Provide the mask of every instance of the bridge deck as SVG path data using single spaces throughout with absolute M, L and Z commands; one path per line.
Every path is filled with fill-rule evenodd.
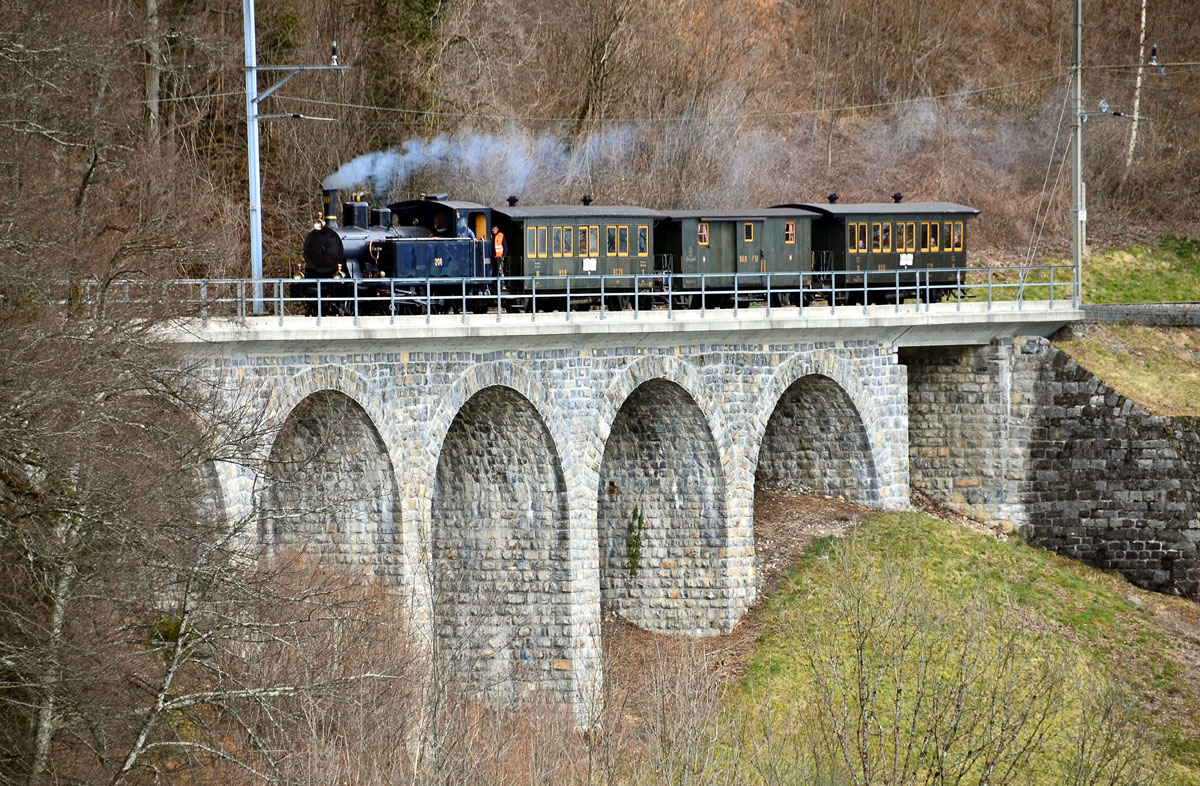
M 535 348 L 544 349 L 589 346 L 665 346 L 675 344 L 874 340 L 898 347 L 983 345 L 1003 336 L 1049 336 L 1069 322 L 1082 319 L 1082 311 L 1069 301 L 1032 301 L 1026 302 L 911 304 L 901 305 L 788 308 L 767 309 L 762 307 L 700 311 L 582 312 L 563 313 L 452 315 L 377 317 L 253 317 L 242 320 L 223 319 L 193 320 L 176 323 L 172 338 L 186 343 L 249 344 L 290 349 L 301 345 L 307 350 L 344 345 L 435 346 L 441 349 Z

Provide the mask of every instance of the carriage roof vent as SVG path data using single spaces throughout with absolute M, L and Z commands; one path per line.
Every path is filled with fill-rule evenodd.
M 896 191 L 892 196 L 894 203 L 900 203 L 902 200 L 902 196 L 901 192 Z
M 430 201 L 446 201 L 449 195 L 445 193 L 441 193 L 437 194 L 427 194 L 423 195 L 423 199 Z
M 586 194 L 581 197 L 581 203 L 585 206 L 589 206 L 593 202 L 593 198 L 590 194 Z
M 511 195 L 507 198 L 507 202 L 510 207 L 516 206 L 519 200 L 518 196 Z
M 830 204 L 834 204 L 838 201 L 839 197 L 838 193 L 834 192 L 829 194 L 827 198 Z

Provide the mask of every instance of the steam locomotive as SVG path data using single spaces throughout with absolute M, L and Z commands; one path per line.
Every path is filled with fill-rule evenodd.
M 914 297 L 934 302 L 952 294 L 962 278 L 957 272 L 966 266 L 967 222 L 978 210 L 953 203 L 904 203 L 897 193 L 891 203 L 842 204 L 833 193 L 827 203 L 789 203 L 761 209 L 661 211 L 641 207 L 593 205 L 589 196 L 578 205 L 519 206 L 514 196 L 502 207 L 450 200 L 443 193 L 375 208 L 358 199 L 342 203 L 339 217 L 338 191 L 323 191 L 323 214 L 305 239 L 303 257 L 288 296 L 304 304 L 307 313 L 372 313 L 437 311 L 460 308 L 481 312 L 497 306 L 510 311 L 563 309 L 568 299 L 600 301 L 614 311 L 628 307 L 633 297 L 671 298 L 676 308 L 721 307 L 770 296 L 776 306 L 821 298 L 835 304 L 887 303 Z M 494 226 L 506 237 L 506 254 L 497 258 L 490 237 Z

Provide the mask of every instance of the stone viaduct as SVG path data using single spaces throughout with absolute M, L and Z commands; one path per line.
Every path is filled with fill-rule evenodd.
M 988 346 L 999 337 L 1049 334 L 1080 315 L 1069 303 L 922 306 L 691 313 L 507 315 L 335 319 L 273 318 L 181 324 L 177 335 L 200 370 L 226 389 L 232 401 L 272 429 L 259 455 L 217 466 L 222 502 L 231 519 L 249 520 L 268 547 L 309 549 L 397 587 L 411 603 L 413 622 L 491 691 L 511 697 L 547 687 L 569 702 L 587 702 L 599 680 L 602 608 L 648 630 L 703 636 L 730 631 L 755 598 L 753 507 L 756 481 L 802 488 L 885 509 L 909 507 L 910 376 L 903 353 L 938 347 Z M 912 426 L 927 442 L 922 465 L 930 478 L 957 470 L 941 466 L 935 425 Z M 636 509 L 645 521 L 644 532 L 629 529 Z M 629 546 L 641 549 L 634 566 Z M 1003 494 L 992 507 L 1003 514 Z

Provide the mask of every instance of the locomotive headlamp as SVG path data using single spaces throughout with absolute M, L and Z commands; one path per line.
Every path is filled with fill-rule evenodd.
M 325 227 L 325 223 L 321 217 L 317 217 L 313 222 L 313 230 L 319 230 Z

